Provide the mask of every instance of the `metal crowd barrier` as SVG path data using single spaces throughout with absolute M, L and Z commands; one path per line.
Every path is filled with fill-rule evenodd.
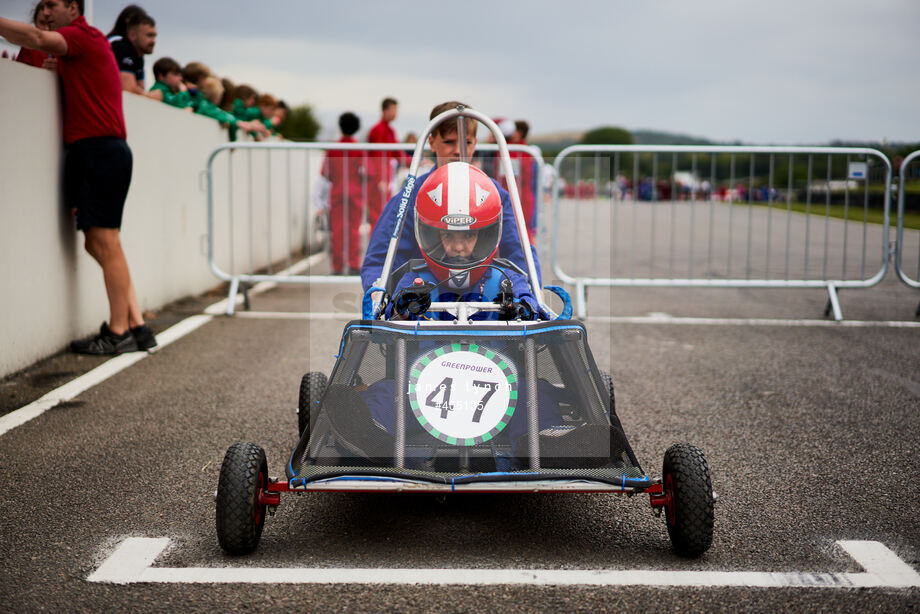
M 556 158 L 553 197 L 552 268 L 557 278 L 575 287 L 576 314 L 583 319 L 587 314 L 587 286 L 802 288 L 824 288 L 828 294 L 827 315 L 832 312 L 836 321 L 843 318 L 837 294 L 839 288 L 869 288 L 884 278 L 893 248 L 889 244 L 890 193 L 892 172 L 890 161 L 876 149 L 821 147 L 642 146 L 583 146 L 566 147 Z
M 914 288 L 920 288 L 920 243 L 916 235 L 912 235 L 912 241 L 917 243 L 911 251 L 904 230 L 904 219 L 906 211 L 905 203 L 909 185 L 920 187 L 920 150 L 911 153 L 902 161 L 899 171 L 895 266 L 898 277 L 906 284 Z M 915 265 L 912 272 L 905 270 L 907 259 L 911 254 L 915 254 L 917 259 L 909 258 Z M 920 316 L 920 305 L 919 303 L 914 315 Z M 912 166 L 915 160 L 919 162 Z M 920 190 L 917 195 L 920 200 Z M 908 179 L 912 180 L 909 184 Z
M 291 284 L 328 284 L 359 281 L 359 277 L 351 275 L 316 274 L 308 267 L 304 274 L 290 274 L 295 259 L 323 249 L 330 255 L 328 219 L 318 211 L 318 202 L 324 198 L 317 190 L 322 183 L 321 171 L 327 152 L 342 152 L 342 156 L 328 160 L 333 165 L 341 164 L 339 177 L 351 178 L 350 156 L 360 156 L 363 176 L 359 178 L 363 206 L 362 219 L 366 221 L 369 183 L 365 169 L 384 159 L 388 152 L 406 152 L 410 157 L 415 146 L 411 144 L 322 143 L 268 142 L 264 143 L 229 142 L 216 148 L 209 157 L 206 168 L 208 217 L 207 253 L 209 266 L 216 277 L 229 283 L 226 314 L 233 315 L 240 291 L 248 305 L 247 289 L 253 284 L 263 282 Z M 543 159 L 541 150 L 535 146 L 509 145 L 510 152 L 522 152 L 534 162 L 535 206 L 540 211 L 543 200 Z M 478 144 L 476 153 L 497 151 L 497 144 Z M 344 233 L 343 259 L 347 270 L 348 231 Z M 349 228 L 348 207 L 344 207 L 343 228 Z M 345 180 L 345 191 L 356 184 Z M 365 226 L 362 242 L 366 241 L 369 228 Z M 395 185 L 390 195 L 397 193 L 401 186 Z

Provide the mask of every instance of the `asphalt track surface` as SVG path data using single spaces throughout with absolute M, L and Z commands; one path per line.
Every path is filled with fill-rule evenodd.
M 920 606 L 920 588 L 809 588 L 468 585 L 95 583 L 87 579 L 127 537 L 170 538 L 170 547 L 153 562 L 154 567 L 679 570 L 826 573 L 861 572 L 860 566 L 834 543 L 838 540 L 878 540 L 915 570 L 920 569 L 920 375 L 920 331 L 913 316 L 919 294 L 888 279 L 877 288 L 840 293 L 846 318 L 867 323 L 858 326 L 821 323 L 826 294 L 809 290 L 590 290 L 589 340 L 600 367 L 611 369 L 616 383 L 618 414 L 645 471 L 659 476 L 663 451 L 674 441 L 691 441 L 706 451 L 718 497 L 714 545 L 701 559 L 684 560 L 671 553 L 663 518 L 653 516 L 646 496 L 588 495 L 422 495 L 318 494 L 284 496 L 275 516 L 268 518 L 259 549 L 250 556 L 230 557 L 222 553 L 215 537 L 213 496 L 224 451 L 235 441 L 254 441 L 266 448 L 270 474 L 279 476 L 297 440 L 295 407 L 300 376 L 308 370 L 330 371 L 348 311 L 357 311 L 357 287 L 281 287 L 253 297 L 254 316 L 218 317 L 148 357 L 0 437 L 0 560 L 0 609 L 8 611 L 463 611 L 875 611 L 908 612 Z M 187 301 L 159 315 L 159 329 L 215 299 Z M 61 355 L 48 363 L 50 371 L 76 373 L 96 364 Z M 340 313 L 337 319 L 270 318 L 260 312 Z M 54 373 L 30 372 L 22 376 L 52 382 Z M 750 321 L 746 318 L 778 318 L 788 322 Z M 887 321 L 913 323 L 893 328 Z

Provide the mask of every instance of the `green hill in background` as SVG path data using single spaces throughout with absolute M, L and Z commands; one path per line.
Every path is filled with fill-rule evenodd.
M 644 129 L 630 131 L 637 145 L 657 145 L 661 144 L 684 145 L 712 145 L 721 144 L 705 138 L 676 133 Z M 567 131 L 540 135 L 536 135 L 529 139 L 531 143 L 545 149 L 557 151 L 580 142 L 586 131 Z
M 678 133 L 646 129 L 639 129 L 630 131 L 636 145 L 747 145 L 769 145 L 773 143 L 742 143 L 741 141 L 725 142 L 714 141 L 706 138 Z M 813 146 L 856 147 L 865 147 L 878 149 L 891 159 L 896 168 L 900 160 L 909 153 L 920 148 L 920 143 L 915 143 L 900 141 L 868 142 L 834 140 L 829 143 L 814 143 Z M 539 146 L 550 158 L 566 147 L 580 143 L 583 137 L 588 131 L 566 131 L 532 136 L 529 140 L 532 144 Z M 808 145 L 803 142 L 796 145 Z
M 636 144 L 651 145 L 667 144 L 672 145 L 716 145 L 720 143 L 699 137 L 661 131 L 649 130 L 634 130 L 632 133 Z

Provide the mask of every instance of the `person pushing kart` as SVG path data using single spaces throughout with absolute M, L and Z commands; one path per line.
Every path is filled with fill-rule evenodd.
M 390 238 L 396 230 L 397 214 L 400 204 L 400 194 L 396 194 L 386 205 L 372 231 L 361 270 L 362 289 L 366 291 L 373 286 L 378 286 L 388 280 L 380 280 Z M 477 143 L 476 131 L 477 123 L 474 118 L 465 118 L 466 143 L 460 144 L 457 124 L 453 121 L 444 122 L 435 128 L 429 136 L 428 142 L 436 158 L 438 169 L 452 162 L 461 161 L 463 151 L 466 159 L 471 159 Z M 497 255 L 512 262 L 523 271 L 527 271 L 527 264 L 515 221 L 515 216 L 509 194 L 493 180 L 489 179 L 499 195 L 502 224 L 498 234 Z M 414 236 L 414 213 L 417 195 L 421 194 L 421 190 L 414 190 L 409 200 L 395 257 L 392 265 L 395 269 L 412 259 L 422 257 L 419 246 Z M 445 111 L 461 106 L 471 108 L 455 100 L 434 106 L 430 115 L 432 119 Z M 538 277 L 540 274 L 540 266 L 535 249 L 531 245 L 531 250 Z M 418 183 L 423 184 L 430 174 L 418 177 Z
M 501 306 L 499 311 L 478 312 L 471 319 L 535 319 L 542 314 L 525 277 L 511 266 L 501 266 L 493 261 L 498 251 L 503 229 L 502 198 L 496 185 L 480 170 L 464 162 L 451 162 L 432 171 L 421 185 L 416 201 L 414 225 L 416 242 L 424 260 L 409 261 L 403 267 L 406 271 L 396 284 L 386 315 L 396 319 L 427 319 L 425 311 L 431 302 L 498 302 Z M 440 319 L 455 319 L 451 314 L 442 311 L 437 313 Z

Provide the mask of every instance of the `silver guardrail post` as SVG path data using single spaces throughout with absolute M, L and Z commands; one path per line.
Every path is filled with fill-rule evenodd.
M 904 283 L 913 288 L 920 288 L 920 248 L 918 248 L 917 267 L 917 278 L 912 278 L 904 269 L 904 257 L 905 247 L 904 228 L 906 208 L 905 204 L 907 187 L 906 180 L 910 164 L 920 158 L 920 149 L 911 153 L 902 161 L 899 169 L 897 219 L 895 250 L 895 268 L 898 278 Z M 915 317 L 920 317 L 920 302 L 915 311 Z

